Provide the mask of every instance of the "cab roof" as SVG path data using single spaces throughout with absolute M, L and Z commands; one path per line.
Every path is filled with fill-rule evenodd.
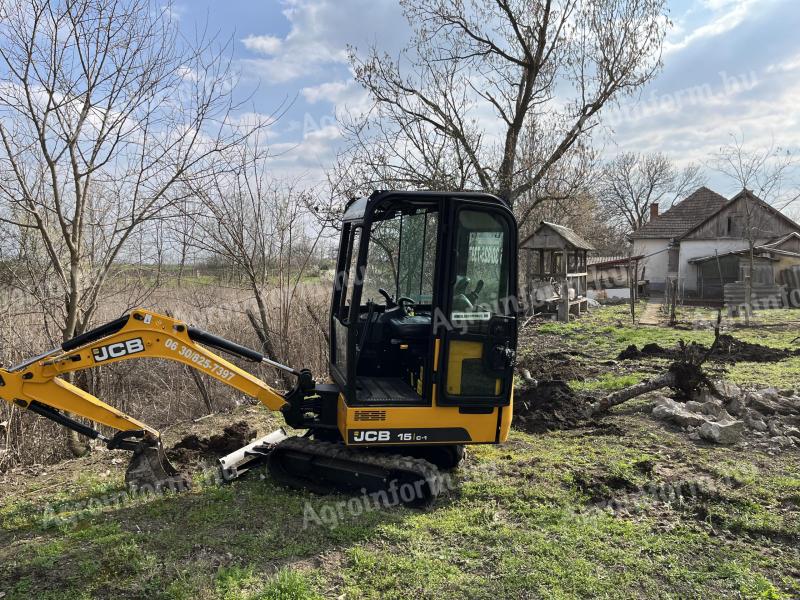
M 491 194 L 479 192 L 445 191 L 403 191 L 377 190 L 367 197 L 363 197 L 351 200 L 346 206 L 344 215 L 342 219 L 344 222 L 363 221 L 365 216 L 369 213 L 381 202 L 388 199 L 394 199 L 411 203 L 418 201 L 422 203 L 426 201 L 437 200 L 443 198 L 456 198 L 470 200 L 499 205 L 507 208 L 507 204 L 497 197 Z

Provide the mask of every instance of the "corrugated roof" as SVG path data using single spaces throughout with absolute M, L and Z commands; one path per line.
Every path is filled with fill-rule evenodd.
M 589 257 L 587 259 L 587 265 L 592 266 L 608 266 L 627 263 L 632 260 L 637 261 L 643 259 L 645 255 L 638 255 L 634 256 L 622 255 L 616 254 L 618 255 L 609 255 Z
M 552 229 L 572 246 L 578 249 L 587 250 L 592 250 L 596 249 L 591 244 L 570 228 L 545 221 L 541 221 L 537 229 L 520 243 L 520 247 L 530 249 L 534 247 L 530 245 L 531 240 L 546 226 Z
M 685 199 L 657 217 L 651 220 L 629 236 L 633 239 L 641 239 L 646 238 L 667 239 L 679 238 L 722 208 L 729 200 L 706 187 L 701 187 Z

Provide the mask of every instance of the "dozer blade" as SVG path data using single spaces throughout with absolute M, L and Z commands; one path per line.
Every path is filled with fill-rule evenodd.
M 160 440 L 154 440 L 145 438 L 133 448 L 133 455 L 125 474 L 125 483 L 130 492 L 152 492 L 161 493 L 167 491 L 181 492 L 191 489 L 191 481 L 177 471 L 167 458 Z
M 261 438 L 255 440 L 249 444 L 219 459 L 219 464 L 223 479 L 227 482 L 237 478 L 256 466 L 264 462 L 273 448 L 288 437 L 284 429 L 281 428 Z

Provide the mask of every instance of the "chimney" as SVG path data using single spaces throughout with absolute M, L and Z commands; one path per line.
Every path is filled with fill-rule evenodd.
M 652 220 L 659 216 L 659 207 L 658 203 L 652 203 L 650 206 L 650 220 Z

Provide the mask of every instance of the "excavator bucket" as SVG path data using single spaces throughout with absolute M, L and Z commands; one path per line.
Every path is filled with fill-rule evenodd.
M 167 458 L 159 439 L 154 443 L 146 439 L 134 449 L 133 454 L 125 475 L 125 484 L 131 492 L 145 492 L 149 491 L 159 493 L 167 491 L 181 492 L 191 489 L 191 481 L 177 471 Z

